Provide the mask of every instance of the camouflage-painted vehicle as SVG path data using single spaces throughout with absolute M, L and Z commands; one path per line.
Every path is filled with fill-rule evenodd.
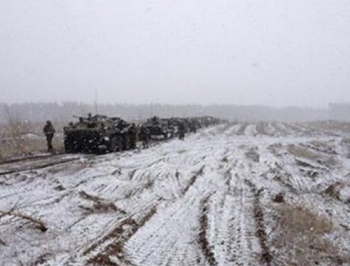
M 74 123 L 70 122 L 68 126 L 64 127 L 64 146 L 67 153 L 85 152 L 92 153 L 121 151 L 129 148 L 129 133 L 128 129 L 130 125 L 120 118 L 114 117 L 109 117 L 102 115 L 95 115 L 95 116 L 86 118 L 80 117 L 78 122 Z
M 179 122 L 177 118 L 171 118 L 169 119 L 165 119 L 167 120 L 168 130 L 170 134 L 170 138 L 177 137 L 178 135 L 178 128 Z
M 154 116 L 146 121 L 143 125 L 145 128 L 146 126 L 149 131 L 150 137 L 153 139 L 157 139 L 160 137 L 163 139 L 167 139 L 171 136 L 171 132 L 169 128 L 168 124 L 164 119 L 160 119 L 159 117 Z

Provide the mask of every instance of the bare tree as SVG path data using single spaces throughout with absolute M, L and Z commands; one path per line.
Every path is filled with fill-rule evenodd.
M 27 153 L 27 147 L 25 141 L 24 135 L 29 132 L 28 131 L 28 127 L 27 123 L 25 123 L 17 113 L 11 111 L 9 107 L 5 104 L 4 109 L 6 114 L 7 120 L 6 128 L 6 132 L 10 141 L 13 146 L 12 147 L 16 153 L 21 153 L 19 154 Z

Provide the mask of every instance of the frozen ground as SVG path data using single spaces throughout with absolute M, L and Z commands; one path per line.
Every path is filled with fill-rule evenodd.
M 350 265 L 347 255 L 350 247 L 350 149 L 349 128 L 347 124 L 324 122 L 305 124 L 265 123 L 251 124 L 228 124 L 210 128 L 189 136 L 183 141 L 175 139 L 144 150 L 98 156 L 86 155 L 60 155 L 52 157 L 40 157 L 25 161 L 18 161 L 0 165 L 0 265 L 138 265 L 142 266 L 171 265 L 303 265 L 317 264 L 322 265 Z

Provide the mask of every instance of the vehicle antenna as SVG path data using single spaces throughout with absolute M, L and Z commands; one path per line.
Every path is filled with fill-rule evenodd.
M 98 112 L 98 106 L 97 102 L 98 100 L 97 93 L 97 89 L 95 89 L 95 99 L 94 103 L 95 109 L 95 114 L 99 113 Z

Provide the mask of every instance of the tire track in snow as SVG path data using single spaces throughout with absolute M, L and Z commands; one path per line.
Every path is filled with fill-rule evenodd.
M 263 210 L 260 204 L 260 195 L 262 191 L 260 188 L 258 191 L 256 185 L 249 180 L 245 178 L 245 183 L 250 187 L 252 192 L 253 192 L 255 197 L 254 204 L 254 215 L 256 226 L 256 234 L 259 239 L 259 242 L 262 250 L 261 257 L 261 263 L 268 265 L 270 265 L 272 260 L 272 256 L 269 250 L 267 243 L 267 236 L 266 229 L 264 223 L 264 215 Z
M 183 192 L 184 196 L 186 194 L 191 186 L 193 186 L 193 185 L 196 181 L 198 177 L 198 176 L 202 176 L 203 175 L 203 171 L 205 167 L 205 166 L 204 164 L 196 174 L 192 176 L 188 184 L 185 188 Z
M 212 266 L 218 265 L 217 264 L 217 263 L 213 252 L 208 241 L 207 228 L 208 230 L 208 213 L 207 211 L 209 207 L 208 205 L 208 201 L 210 197 L 209 195 L 208 197 L 203 200 L 201 213 L 200 216 L 200 224 L 199 239 L 199 243 L 202 250 L 208 263 Z
M 251 192 L 248 186 L 246 186 L 241 177 L 244 173 L 239 169 L 243 167 L 241 160 L 234 160 L 226 165 L 215 170 L 221 172 L 221 175 L 215 177 L 216 186 L 215 193 L 208 202 L 207 214 L 208 220 L 208 228 L 206 234 L 210 247 L 214 255 L 215 261 L 218 265 L 257 265 L 258 261 L 254 254 L 258 254 L 260 251 L 258 239 L 255 235 L 255 227 L 253 209 L 254 196 Z M 239 157 L 236 150 L 229 156 Z
M 137 202 L 133 203 L 136 208 L 130 209 L 126 209 L 129 214 L 129 218 L 123 219 L 123 221 L 117 224 L 114 229 L 112 229 L 110 233 L 105 236 L 101 236 L 95 243 L 83 253 L 86 258 L 85 260 L 89 263 L 103 263 L 107 264 L 120 263 L 122 262 L 128 264 L 127 259 L 120 254 L 116 256 L 109 252 L 109 250 L 114 250 L 114 253 L 122 253 L 124 243 L 136 233 L 141 226 L 139 224 L 143 225 L 145 220 L 142 214 L 145 208 L 149 209 L 151 205 L 159 200 L 156 198 L 147 196 L 148 192 L 152 194 L 155 191 L 148 187 L 142 189 L 143 177 L 147 171 L 148 172 L 150 167 L 155 167 L 155 173 L 153 173 L 153 177 L 156 182 L 156 186 L 160 184 L 163 177 L 167 178 L 168 174 L 164 169 L 168 166 L 162 167 L 158 165 L 151 164 L 148 168 L 142 170 L 141 172 L 136 170 L 131 170 L 125 173 L 130 181 L 128 181 L 135 184 L 132 186 L 141 186 L 137 193 L 132 195 L 133 198 L 139 198 Z M 198 176 L 203 175 L 204 167 L 203 165 L 189 181 L 189 182 L 182 193 L 184 196 L 189 191 L 191 187 L 195 182 Z M 137 223 L 134 219 L 138 216 L 141 216 L 141 222 Z M 123 235 L 116 240 L 116 233 Z M 147 220 L 152 217 L 146 214 Z M 144 195 L 146 201 L 141 201 Z M 144 208 L 140 202 L 141 202 L 146 204 Z M 177 174 L 175 174 L 173 179 L 175 180 Z M 123 208 L 123 205 L 119 204 L 119 207 Z M 151 213 L 153 217 L 155 212 Z M 161 165 L 161 162 L 157 163 Z M 178 183 L 178 173 L 177 180 Z
M 118 265 L 121 263 L 125 264 L 130 265 L 130 262 L 125 257 L 123 253 L 124 244 L 141 228 L 150 220 L 152 216 L 156 213 L 157 208 L 158 207 L 154 206 L 144 215 L 140 222 L 136 222 L 135 220 L 130 217 L 124 219 L 118 223 L 111 231 L 88 248 L 82 252 L 82 255 L 87 258 L 85 260 L 87 264 L 100 265 L 100 264 L 107 265 Z M 113 259 L 110 258 L 113 256 Z
M 215 258 L 219 265 L 229 265 L 233 263 L 233 262 L 237 262 L 236 251 L 241 250 L 238 244 L 234 244 L 235 240 L 238 236 L 234 231 L 234 224 L 232 224 L 234 213 L 233 214 L 234 206 L 233 201 L 231 197 L 224 193 L 216 193 L 212 198 L 209 203 L 208 214 L 208 226 L 207 233 L 208 241 L 214 252 Z
M 207 265 L 205 258 L 201 253 L 199 243 L 197 243 L 197 237 L 199 229 L 199 221 L 202 193 L 197 189 L 189 189 L 184 195 L 184 197 L 159 208 L 157 213 L 152 219 L 152 223 L 149 223 L 136 234 L 127 244 L 125 252 L 130 255 L 131 263 L 135 265 L 191 265 Z M 196 184 L 201 179 L 197 179 Z
M 227 129 L 224 133 L 229 136 L 232 135 L 237 135 L 237 133 L 241 126 L 240 124 L 236 124 Z
M 256 136 L 258 134 L 257 131 L 257 126 L 254 124 L 250 124 L 252 125 L 248 125 L 245 130 L 244 133 L 247 136 Z
M 233 212 L 231 223 L 234 229 L 233 232 L 235 232 L 231 236 L 234 241 L 234 246 L 230 248 L 233 249 L 235 255 L 236 265 L 253 265 L 257 262 L 252 255 L 253 254 L 258 252 L 258 248 L 256 244 L 256 238 L 254 234 L 254 228 L 252 206 L 253 196 L 244 184 L 241 178 L 241 173 L 237 172 L 232 175 L 229 190 L 230 195 L 227 199 L 231 196 L 233 200 L 231 203 L 234 211 Z
M 246 237 L 247 242 L 243 249 L 246 253 L 248 250 L 250 254 L 260 254 L 258 261 L 253 262 L 251 265 L 255 265 L 259 262 L 265 265 L 270 265 L 272 258 L 267 242 L 267 237 L 264 219 L 264 213 L 260 201 L 260 194 L 263 188 L 258 190 L 256 185 L 254 184 L 254 180 L 257 179 L 260 172 L 265 167 L 262 167 L 260 161 L 250 161 L 240 160 L 235 169 L 236 173 L 232 176 L 236 177 L 235 184 L 240 184 L 241 197 L 240 198 L 242 202 L 241 206 L 246 207 L 239 211 L 239 215 L 246 214 L 248 210 L 248 215 L 241 220 L 245 223 L 245 232 L 250 237 Z M 255 146 L 259 143 L 251 143 L 252 147 L 248 147 L 248 150 L 253 149 L 259 152 L 258 156 L 261 157 L 260 153 L 263 148 L 260 146 Z M 254 243 L 257 238 L 260 247 L 259 250 L 255 248 Z M 242 148 L 241 150 L 237 151 L 237 155 L 240 153 L 246 153 Z M 249 220 L 251 228 L 247 230 Z
M 267 122 L 258 122 L 256 126 L 256 131 L 257 135 L 264 136 L 271 136 L 269 137 L 273 136 L 273 134 L 271 130 L 271 124 Z
M 279 122 L 272 122 L 271 125 L 274 129 L 274 134 L 272 135 L 277 136 L 287 136 L 288 133 L 283 125 L 283 123 Z
M 32 164 L 24 167 L 22 165 L 21 168 L 17 167 L 14 167 L 10 168 L 10 170 L 0 172 L 0 176 L 5 175 L 11 174 L 24 172 L 29 171 L 38 170 L 64 164 L 79 160 L 79 158 L 69 158 L 65 159 L 61 159 L 60 161 L 54 161 L 44 162 L 40 161 L 40 163 L 34 164 L 36 165 Z
M 179 198 L 162 206 L 152 220 L 152 223 L 147 224 L 145 228 L 128 242 L 125 252 L 130 255 L 131 263 L 137 265 L 209 265 L 205 255 L 201 250 L 200 239 L 198 239 L 200 228 L 201 214 L 201 209 L 204 200 L 203 197 L 208 193 L 209 186 L 202 184 L 208 182 L 208 177 L 204 171 L 205 167 L 204 165 L 193 174 L 182 193 L 183 197 Z M 175 248 L 176 254 L 172 253 Z
M 248 127 L 248 123 L 245 123 L 241 124 L 239 129 L 237 131 L 237 135 L 244 135 L 245 133 L 246 128 Z

